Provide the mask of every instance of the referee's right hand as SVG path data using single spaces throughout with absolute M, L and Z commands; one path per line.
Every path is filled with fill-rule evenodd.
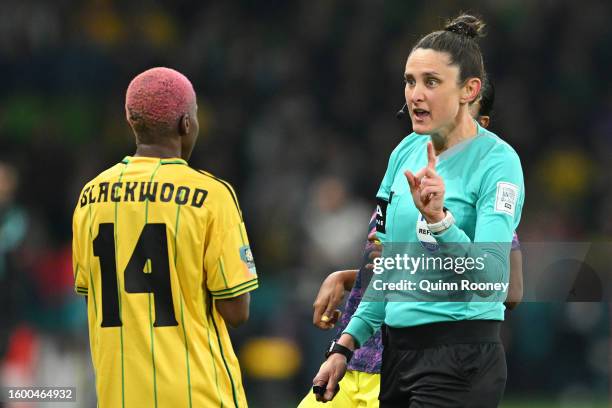
M 347 360 L 345 356 L 341 354 L 335 353 L 328 357 L 313 380 L 313 385 L 318 386 L 325 387 L 325 394 L 315 394 L 317 401 L 325 403 L 331 401 L 335 396 L 337 391 L 336 389 L 337 385 L 346 373 L 347 367 Z
M 445 218 L 444 206 L 445 186 L 443 178 L 436 172 L 436 166 L 437 160 L 432 142 L 428 142 L 427 149 L 428 165 L 415 174 L 408 170 L 404 173 L 406 177 L 414 203 L 416 207 L 424 217 L 428 223 L 432 224 L 440 221 Z

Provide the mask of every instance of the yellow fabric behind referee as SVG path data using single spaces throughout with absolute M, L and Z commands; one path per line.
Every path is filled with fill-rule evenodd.
M 380 374 L 376 373 L 369 373 L 352 370 L 347 370 L 346 374 L 340 382 L 340 389 L 332 401 L 324 403 L 317 401 L 314 393 L 310 390 L 300 403 L 297 408 L 379 408 L 379 402 L 378 398 L 380 390 Z
M 76 293 L 87 295 L 90 341 L 99 407 L 172 407 L 247 407 L 240 370 L 223 318 L 214 307 L 214 299 L 235 297 L 257 288 L 258 282 L 254 264 L 236 196 L 229 184 L 207 173 L 191 169 L 184 160 L 137 157 L 126 157 L 122 162 L 103 172 L 84 186 L 73 217 L 73 260 Z

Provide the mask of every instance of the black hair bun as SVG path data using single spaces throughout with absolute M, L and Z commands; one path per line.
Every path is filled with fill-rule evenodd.
M 474 39 L 478 37 L 484 37 L 484 31 L 485 23 L 478 18 L 468 14 L 464 14 L 457 17 L 451 21 L 447 23 L 444 29 L 446 31 L 452 32 L 459 35 Z

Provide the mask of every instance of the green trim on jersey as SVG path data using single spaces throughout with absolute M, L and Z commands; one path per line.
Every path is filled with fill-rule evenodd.
M 154 397 L 155 407 L 157 407 L 157 380 L 156 375 L 155 352 L 155 341 L 153 321 L 152 312 L 152 293 L 148 293 L 149 307 L 149 321 L 150 331 L 151 349 L 151 353 L 153 376 L 153 383 Z M 163 160 L 159 160 L 158 164 L 154 169 L 151 176 L 149 182 L 152 182 L 157 172 L 161 165 L 162 161 Z M 147 197 L 145 200 L 145 226 L 148 221 L 148 209 L 149 201 Z
M 189 407 L 192 408 L 192 402 L 191 379 L 189 357 L 189 348 L 187 338 L 184 315 L 183 300 L 183 296 L 182 292 L 179 287 L 180 308 L 181 324 L 183 334 L 185 351 L 186 366 L 188 383 L 188 393 Z M 178 251 L 177 240 L 178 232 L 179 228 L 180 212 L 181 206 L 177 205 L 176 219 L 175 223 L 174 238 L 174 263 L 175 271 L 177 268 Z
M 222 184 L 222 185 L 228 189 L 235 204 L 238 211 L 238 213 L 242 222 L 244 222 L 242 217 L 242 213 L 239 205 L 238 202 L 237 196 L 233 188 L 229 183 L 222 179 L 218 178 L 215 176 L 209 173 L 202 170 L 194 169 L 192 169 L 199 173 L 211 178 L 217 181 Z
M 214 310 L 211 310 L 210 317 L 214 327 L 223 363 L 227 372 L 228 378 L 231 384 L 234 403 L 236 408 L 239 408 L 237 398 L 235 386 L 233 379 L 233 377 L 225 358 L 225 355 L 221 341 L 220 335 L 214 316 Z
M 217 392 L 220 403 L 220 407 L 222 408 L 224 407 L 223 400 L 221 396 L 218 379 L 217 365 L 215 361 L 210 336 L 210 325 L 207 325 L 207 331 L 208 343 L 211 359 L 212 365 L 214 369 L 214 375 Z M 206 302 L 204 302 L 204 315 L 208 321 L 208 313 L 206 309 Z M 213 312 L 212 307 L 212 301 L 211 304 L 211 313 Z
M 245 293 L 253 288 L 258 286 L 258 277 L 251 280 L 243 283 L 242 283 L 231 288 L 226 289 L 217 291 L 210 291 L 211 295 L 216 299 L 223 298 L 228 298 L 237 296 L 239 294 Z
M 121 360 L 122 386 L 122 407 L 125 407 L 125 376 L 124 351 L 123 324 L 120 327 Z M 118 202 L 115 203 L 114 230 L 115 260 L 115 270 L 118 271 L 119 269 L 117 264 L 118 260 L 117 254 L 118 240 Z M 118 295 L 119 317 L 120 321 L 122 321 L 122 301 L 121 297 L 122 293 L 119 277 L 117 273 L 116 278 Z M 124 173 L 127 168 L 127 162 L 123 169 L 122 169 L 118 178 L 118 182 L 121 182 Z
M 90 278 L 89 286 L 90 286 L 92 290 L 93 298 L 94 310 L 96 319 L 97 321 L 97 309 L 96 296 L 95 285 L 93 279 L 92 269 L 91 268 L 92 262 L 90 259 L 89 266 L 89 280 Z M 93 242 L 92 227 L 92 213 L 91 206 L 89 206 L 88 214 L 89 216 L 89 234 L 90 242 Z
M 228 287 L 227 278 L 226 280 L 224 265 L 222 258 L 219 258 L 218 262 L 219 264 L 220 269 L 226 288 Z
M 178 158 L 169 158 L 167 159 L 160 159 L 160 164 L 162 165 L 175 164 L 188 165 L 188 164 L 185 160 Z M 122 159 L 121 163 L 126 164 L 128 164 L 132 159 L 136 158 L 154 158 L 156 157 L 134 156 L 127 156 Z

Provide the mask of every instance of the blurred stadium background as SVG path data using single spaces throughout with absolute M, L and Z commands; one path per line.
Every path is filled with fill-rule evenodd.
M 124 92 L 131 78 L 148 67 L 163 65 L 185 72 L 198 91 L 201 135 L 190 164 L 230 181 L 238 191 L 262 285 L 253 295 L 250 323 L 231 333 L 240 358 L 251 407 L 292 407 L 307 392 L 331 333 L 318 332 L 311 324 L 311 305 L 323 276 L 334 270 L 357 265 L 376 191 L 392 149 L 410 130 L 409 121 L 397 121 L 393 116 L 403 103 L 403 66 L 414 41 L 463 9 L 481 15 L 488 24 L 488 36 L 481 42 L 488 71 L 498 91 L 492 128 L 518 151 L 523 164 L 528 194 L 519 233 L 521 241 L 607 241 L 612 236 L 612 69 L 612 3 L 605 1 L 552 1 L 484 0 L 480 1 L 334 0 L 199 2 L 86 0 L 82 1 L 5 0 L 0 3 L 0 265 L 0 381 L 5 385 L 77 385 L 77 407 L 96 406 L 88 347 L 84 301 L 73 294 L 70 249 L 72 212 L 82 183 L 134 150 L 132 136 L 123 116 Z M 610 313 L 607 303 L 531 303 L 509 314 L 504 332 L 509 374 L 504 407 L 592 407 L 609 405 Z

